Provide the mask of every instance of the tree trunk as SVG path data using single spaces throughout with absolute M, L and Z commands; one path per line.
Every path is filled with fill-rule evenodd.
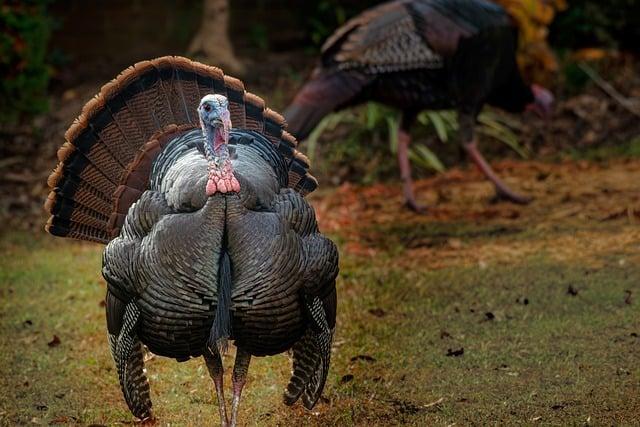
M 223 70 L 238 74 L 243 74 L 245 70 L 244 66 L 236 57 L 228 33 L 229 9 L 228 0 L 203 0 L 203 9 L 201 26 L 191 42 L 188 51 L 189 54 L 208 64 L 221 67 Z

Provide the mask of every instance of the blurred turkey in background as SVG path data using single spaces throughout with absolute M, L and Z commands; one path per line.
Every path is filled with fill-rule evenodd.
M 0 18 L 12 30 L 4 32 L 0 113 L 2 140 L 2 172 L 0 214 L 18 227 L 32 227 L 41 215 L 39 203 L 46 191 L 43 184 L 56 146 L 75 111 L 96 91 L 102 81 L 128 65 L 143 59 L 164 55 L 190 53 L 192 57 L 237 70 L 255 92 L 270 99 L 274 108 L 283 109 L 313 68 L 323 41 L 340 25 L 377 1 L 325 0 L 316 2 L 262 1 L 179 0 L 159 3 L 143 0 L 135 2 L 115 1 L 96 6 L 81 1 L 53 2 L 39 1 L 10 3 L 4 6 Z M 627 146 L 640 131 L 637 117 L 639 88 L 635 41 L 640 37 L 638 3 L 630 0 L 616 0 L 605 4 L 592 0 L 559 1 L 499 0 L 519 24 L 520 38 L 518 62 L 526 80 L 546 83 L 557 97 L 555 119 L 547 125 L 536 119 L 523 121 L 487 110 L 481 117 L 480 138 L 502 142 L 482 145 L 488 157 L 532 157 L 591 147 Z M 393 130 L 399 123 L 397 114 L 373 103 L 331 119 L 303 149 L 311 159 L 320 158 L 314 172 L 323 183 L 340 184 L 345 182 L 364 183 L 397 179 L 396 161 L 387 161 Z M 417 180 L 460 163 L 461 156 L 455 144 L 442 144 L 454 136 L 457 123 L 446 115 L 421 115 L 414 131 L 415 148 L 411 154 Z M 218 57 L 200 35 L 211 28 L 202 25 L 214 10 L 227 11 L 216 15 L 221 25 L 228 18 L 228 42 L 216 42 Z M 614 96 L 602 89 L 602 80 L 615 91 Z M 218 31 L 211 37 L 220 40 L 224 33 Z

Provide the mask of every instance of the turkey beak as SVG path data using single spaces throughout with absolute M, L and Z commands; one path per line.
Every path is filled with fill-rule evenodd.
M 217 117 L 213 119 L 212 118 L 211 125 L 215 128 L 221 128 L 225 125 L 224 124 L 221 118 Z

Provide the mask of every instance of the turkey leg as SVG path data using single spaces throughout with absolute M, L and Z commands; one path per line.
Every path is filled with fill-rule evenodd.
M 480 169 L 487 178 L 494 184 L 496 192 L 496 196 L 501 199 L 505 199 L 518 204 L 526 204 L 530 202 L 530 198 L 519 194 L 510 189 L 497 175 L 480 152 L 477 146 L 477 142 L 474 133 L 474 127 L 476 120 L 475 115 L 461 111 L 459 114 L 459 119 L 460 135 L 462 139 L 464 147 L 467 153 L 473 161 Z
M 412 210 L 419 213 L 424 213 L 427 207 L 417 204 L 413 189 L 413 184 L 411 176 L 411 168 L 408 153 L 408 147 L 411 140 L 410 134 L 406 131 L 402 129 L 398 129 L 398 147 L 397 152 L 402 182 L 403 182 L 403 193 L 406 206 Z
M 249 353 L 239 348 L 237 348 L 235 363 L 234 365 L 232 379 L 233 397 L 232 404 L 231 427 L 235 427 L 237 424 L 237 414 L 242 391 L 243 388 L 246 382 L 246 377 L 251 357 Z
M 224 396 L 223 381 L 223 376 L 224 372 L 221 357 L 216 347 L 209 353 L 205 352 L 204 357 L 208 370 L 214 382 L 219 405 L 220 423 L 222 427 L 225 427 L 229 425 L 226 409 L 226 405 Z
M 496 174 L 477 148 L 477 144 L 475 138 L 464 144 L 464 146 L 468 154 L 488 179 L 494 184 L 497 197 L 501 199 L 505 199 L 518 204 L 527 204 L 531 201 L 531 197 L 524 196 L 517 193 L 510 189 Z

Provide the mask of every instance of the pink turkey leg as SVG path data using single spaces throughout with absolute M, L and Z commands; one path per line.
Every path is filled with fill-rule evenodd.
M 411 138 L 409 133 L 399 129 L 398 132 L 398 159 L 403 185 L 403 193 L 407 207 L 416 212 L 423 213 L 426 211 L 426 207 L 417 204 L 413 189 L 413 184 L 411 176 L 411 168 L 408 153 L 408 148 Z
M 468 154 L 484 174 L 494 185 L 496 189 L 496 193 L 498 197 L 506 199 L 518 204 L 527 204 L 533 199 L 519 194 L 510 189 L 496 174 L 494 171 L 478 150 L 475 138 L 469 142 L 464 144 L 464 146 Z

